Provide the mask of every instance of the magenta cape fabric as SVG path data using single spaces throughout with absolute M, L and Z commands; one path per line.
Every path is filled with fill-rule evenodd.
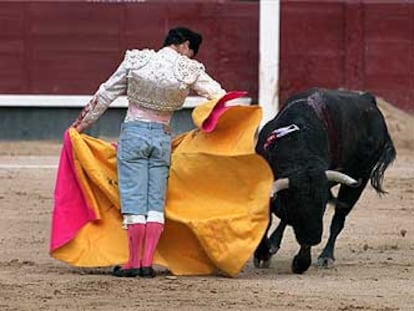
M 64 132 L 63 145 L 61 152 L 56 181 L 54 193 L 54 207 L 51 230 L 50 251 L 55 250 L 72 240 L 80 229 L 89 222 L 96 219 L 94 212 L 88 207 L 80 186 L 76 177 L 73 161 L 72 147 L 68 131 Z M 66 215 L 71 215 L 71 217 L 66 217 Z

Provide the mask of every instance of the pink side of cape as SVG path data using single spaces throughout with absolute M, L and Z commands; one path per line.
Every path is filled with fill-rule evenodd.
M 225 106 L 226 102 L 243 96 L 247 94 L 247 92 L 241 91 L 232 91 L 227 93 L 222 97 L 219 100 L 208 117 L 203 123 L 201 129 L 204 132 L 208 132 L 206 133 L 212 132 L 215 128 L 220 117 L 224 112 L 230 108 L 230 107 Z
M 80 229 L 88 222 L 96 219 L 94 212 L 88 208 L 87 204 L 80 185 L 77 179 L 74 167 L 74 163 L 72 151 L 72 146 L 68 130 L 64 134 L 63 143 L 58 168 L 54 194 L 54 208 L 52 218 L 50 248 L 51 252 L 62 246 L 72 240 Z

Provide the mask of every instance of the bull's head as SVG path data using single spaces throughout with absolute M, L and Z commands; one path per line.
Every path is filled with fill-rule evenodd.
M 302 245 L 316 245 L 321 241 L 323 224 L 322 221 L 325 208 L 329 198 L 329 185 L 339 183 L 354 187 L 359 185 L 358 181 L 345 174 L 336 171 L 308 170 L 299 174 L 295 174 L 287 178 L 276 179 L 273 185 L 273 196 L 280 192 L 281 193 L 277 196 L 278 208 L 277 214 L 288 223 L 292 225 L 298 242 Z M 281 191 L 288 189 L 290 191 Z
M 328 180 L 332 182 L 344 184 L 349 186 L 354 187 L 358 186 L 360 182 L 345 174 L 337 171 L 327 170 L 325 173 Z M 273 184 L 272 190 L 274 195 L 278 192 L 282 190 L 290 188 L 289 187 L 289 178 L 281 178 L 276 180 Z

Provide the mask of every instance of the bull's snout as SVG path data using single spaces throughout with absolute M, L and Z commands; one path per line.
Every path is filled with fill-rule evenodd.
M 317 224 L 319 225 L 314 225 L 311 227 L 305 228 L 298 226 L 294 226 L 294 230 L 297 242 L 301 245 L 305 245 L 314 246 L 320 243 L 322 239 L 322 224 Z

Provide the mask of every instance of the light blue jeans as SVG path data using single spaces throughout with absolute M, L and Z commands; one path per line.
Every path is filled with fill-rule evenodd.
M 164 216 L 164 210 L 167 182 L 171 160 L 171 134 L 168 126 L 160 123 L 137 121 L 123 123 L 118 143 L 117 157 L 118 183 L 121 202 L 121 210 L 123 215 L 142 215 L 146 217 L 152 214 L 159 215 L 154 218 Z

